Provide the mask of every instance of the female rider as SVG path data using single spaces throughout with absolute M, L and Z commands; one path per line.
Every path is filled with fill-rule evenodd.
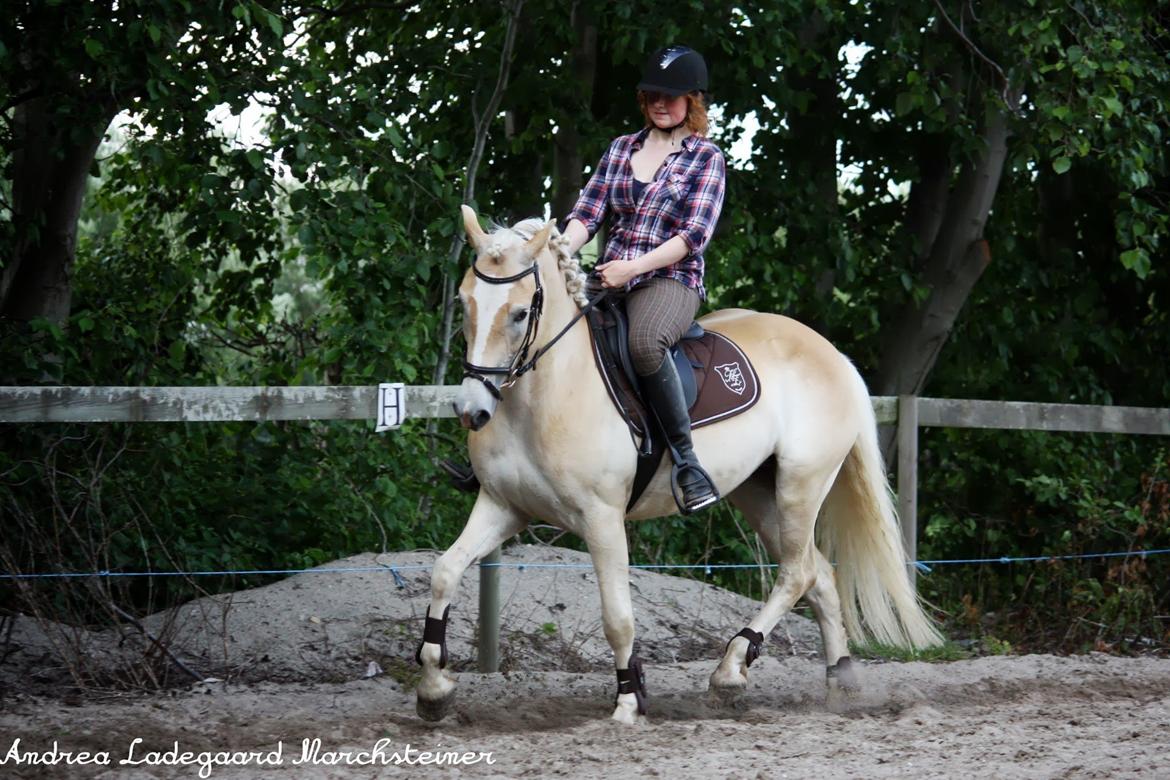
M 721 211 L 725 187 L 725 162 L 721 150 L 706 137 L 708 126 L 704 94 L 708 86 L 707 68 L 701 54 L 683 46 L 670 46 L 655 53 L 647 63 L 637 90 L 638 103 L 647 124 L 641 131 L 616 138 L 605 152 L 569 216 L 565 232 L 571 253 L 577 252 L 608 217 L 610 224 L 603 260 L 595 267 L 605 288 L 625 291 L 631 358 L 648 402 L 653 408 L 675 453 L 678 483 L 683 494 L 680 509 L 687 515 L 719 500 L 719 493 L 694 454 L 688 411 L 680 379 L 668 352 L 689 327 L 704 296 L 704 253 Z

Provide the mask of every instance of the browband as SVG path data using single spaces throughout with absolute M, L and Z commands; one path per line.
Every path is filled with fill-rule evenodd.
M 509 277 L 496 277 L 483 274 L 473 262 L 472 269 L 476 277 L 491 284 L 503 284 L 515 282 L 536 271 L 538 265 L 534 262 L 531 266 L 521 272 Z

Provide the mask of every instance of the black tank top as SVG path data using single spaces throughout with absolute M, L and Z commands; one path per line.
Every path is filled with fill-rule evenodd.
M 650 182 L 646 182 L 639 180 L 635 177 L 632 179 L 633 183 L 633 194 L 635 203 L 639 202 L 644 191 Z

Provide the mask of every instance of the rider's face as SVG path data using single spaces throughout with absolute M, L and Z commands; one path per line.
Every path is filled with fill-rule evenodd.
M 660 129 L 668 129 L 677 126 L 685 119 L 687 111 L 687 100 L 685 95 L 674 96 L 656 92 L 647 92 L 646 96 L 648 113 L 652 122 Z

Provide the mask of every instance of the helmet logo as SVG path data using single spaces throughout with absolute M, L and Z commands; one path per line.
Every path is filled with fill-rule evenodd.
M 672 47 L 665 50 L 662 55 L 659 65 L 660 69 L 665 70 L 669 67 L 672 62 L 684 54 L 689 50 L 684 47 Z

